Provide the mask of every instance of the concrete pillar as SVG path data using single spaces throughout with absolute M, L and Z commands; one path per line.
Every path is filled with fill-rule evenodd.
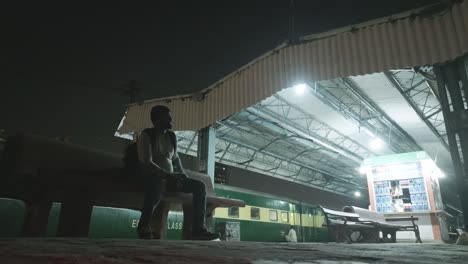
M 211 127 L 207 127 L 200 130 L 198 134 L 198 151 L 199 167 L 199 171 L 208 174 L 211 179 L 212 184 L 214 185 L 215 158 L 216 130 Z

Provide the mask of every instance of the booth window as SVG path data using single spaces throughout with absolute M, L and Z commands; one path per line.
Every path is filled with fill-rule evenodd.
M 277 222 L 278 220 L 278 212 L 275 210 L 270 210 L 269 213 L 269 217 L 270 221 L 274 221 Z
M 230 207 L 228 211 L 228 216 L 234 218 L 239 218 L 239 208 L 237 207 Z
M 252 207 L 251 210 L 251 219 L 256 220 L 260 220 L 260 209 L 255 207 Z

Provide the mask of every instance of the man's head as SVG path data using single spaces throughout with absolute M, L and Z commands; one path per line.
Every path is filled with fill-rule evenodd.
M 151 120 L 154 126 L 155 127 L 163 129 L 171 129 L 172 127 L 172 118 L 170 113 L 170 109 L 168 107 L 161 105 L 155 105 L 151 110 Z
M 292 225 L 290 225 L 290 229 L 294 229 L 294 226 Z

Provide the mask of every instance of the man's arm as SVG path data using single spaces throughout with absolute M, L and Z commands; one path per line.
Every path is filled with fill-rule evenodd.
M 153 162 L 152 157 L 152 149 L 150 136 L 147 133 L 143 132 L 138 138 L 137 142 L 138 156 L 139 162 L 148 169 L 153 172 L 156 173 L 160 174 L 162 176 L 166 176 L 167 172 L 161 168 L 155 163 Z
M 178 155 L 177 142 L 178 142 L 175 133 L 171 131 L 171 133 L 174 133 L 173 135 L 174 139 L 174 154 L 172 158 L 172 162 L 174 170 L 174 172 L 185 174 L 182 164 L 182 163 Z
M 173 164 L 174 172 L 176 172 L 180 173 L 185 174 L 180 158 L 178 156 L 174 159 L 173 160 Z

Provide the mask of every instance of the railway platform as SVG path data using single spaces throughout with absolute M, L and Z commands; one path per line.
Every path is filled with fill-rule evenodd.
M 0 240 L 0 263 L 7 264 L 14 263 L 31 264 L 60 263 L 75 264 L 90 263 L 94 264 L 125 263 L 129 264 L 146 263 L 224 263 L 277 264 L 294 263 L 298 264 L 313 263 L 407 263 L 468 263 L 468 247 L 451 244 L 433 243 L 416 244 L 412 243 L 380 244 L 347 244 L 325 243 L 279 243 L 243 242 L 187 241 L 122 239 L 123 240 L 60 238 L 5 238 Z

